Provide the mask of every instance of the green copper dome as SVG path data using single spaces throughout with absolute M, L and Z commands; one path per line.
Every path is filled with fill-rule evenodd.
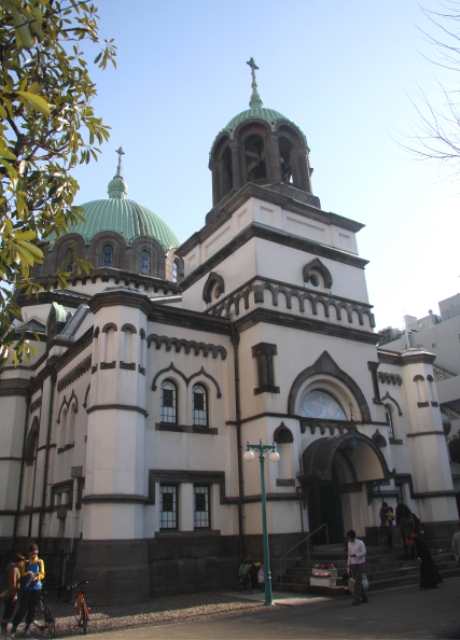
M 77 233 L 84 237 L 87 244 L 99 233 L 109 231 L 121 234 L 130 246 L 136 238 L 142 236 L 154 237 L 166 252 L 172 247 L 180 247 L 180 242 L 177 237 L 167 224 L 158 216 L 150 210 L 134 201 L 125 198 L 127 191 L 127 185 L 123 178 L 121 170 L 121 155 L 124 151 L 120 148 L 119 153 L 120 157 L 116 174 L 108 186 L 108 198 L 88 202 L 82 205 L 84 210 L 81 215 L 86 219 L 68 227 L 68 233 Z
M 258 69 L 252 57 L 247 63 L 251 67 L 252 77 L 252 95 L 249 103 L 250 109 L 243 111 L 231 119 L 224 129 L 222 129 L 216 137 L 214 142 L 224 133 L 228 133 L 231 139 L 233 139 L 235 131 L 241 123 L 248 120 L 255 119 L 260 119 L 266 121 L 270 126 L 272 131 L 275 131 L 277 123 L 281 121 L 286 122 L 294 126 L 301 134 L 307 144 L 306 136 L 296 124 L 277 111 L 263 107 L 263 102 L 258 91 L 258 87 L 255 75 L 255 70 Z

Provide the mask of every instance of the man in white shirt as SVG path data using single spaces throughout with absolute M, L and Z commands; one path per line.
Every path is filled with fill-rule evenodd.
M 353 605 L 357 605 L 368 602 L 368 598 L 366 596 L 362 587 L 362 578 L 365 564 L 366 554 L 366 548 L 363 542 L 356 538 L 356 534 L 354 530 L 349 530 L 347 533 L 348 545 L 348 561 L 350 570 L 355 582 L 355 588 Z

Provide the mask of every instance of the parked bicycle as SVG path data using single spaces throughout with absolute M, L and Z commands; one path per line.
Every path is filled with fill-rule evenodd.
M 88 581 L 85 580 L 68 586 L 67 589 L 72 591 L 72 599 L 74 599 L 74 613 L 77 624 L 75 625 L 75 629 L 82 628 L 83 634 L 87 635 L 87 627 L 89 619 L 89 613 L 90 609 L 86 603 L 84 585 L 88 584 Z
M 32 624 L 40 631 L 42 638 L 47 630 L 51 638 L 55 638 L 55 617 L 52 609 L 49 605 L 45 603 L 45 593 L 41 589 L 40 597 L 36 613 L 36 617 Z

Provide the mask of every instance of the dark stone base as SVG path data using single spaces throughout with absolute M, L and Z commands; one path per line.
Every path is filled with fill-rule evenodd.
M 89 580 L 86 590 L 89 604 L 98 605 L 110 605 L 121 603 L 137 602 L 148 599 L 150 594 L 148 555 L 148 546 L 146 540 L 105 540 L 89 541 L 81 540 L 77 548 L 77 557 L 73 578 L 74 582 L 81 580 Z
M 149 550 L 150 581 L 152 597 L 216 589 L 233 589 L 236 584 L 238 567 L 242 561 L 263 561 L 263 540 L 261 535 L 244 536 L 244 554 L 241 558 L 238 536 L 220 536 L 218 532 L 196 533 L 176 532 L 178 533 L 158 533 L 154 539 L 148 540 Z M 269 539 L 270 545 L 271 569 L 273 578 L 279 573 L 279 558 L 306 537 L 305 533 L 270 535 Z M 290 557 L 283 561 L 283 570 L 296 561 L 300 550 L 296 549 Z

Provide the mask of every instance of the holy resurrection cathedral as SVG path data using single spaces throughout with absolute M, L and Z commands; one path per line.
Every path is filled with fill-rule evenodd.
M 307 535 L 327 523 L 331 543 L 341 541 L 350 527 L 371 542 L 383 497 L 394 503 L 399 494 L 436 537 L 438 530 L 451 531 L 458 519 L 444 431 L 433 375 L 434 354 L 414 348 L 398 353 L 378 348 L 365 277 L 366 260 L 358 256 L 356 235 L 364 225 L 323 209 L 312 191 L 308 144 L 300 128 L 279 112 L 264 107 L 257 89 L 253 59 L 250 108 L 233 117 L 215 138 L 210 153 L 213 205 L 202 227 L 181 245 L 169 226 L 147 208 L 128 198 L 120 160 L 106 198 L 84 204 L 84 220 L 71 228 L 69 234 L 44 246 L 45 260 L 31 275 L 45 283 L 63 263 L 71 274 L 67 291 L 55 286 L 30 300 L 18 294 L 29 339 L 39 334 L 38 354 L 31 363 L 5 367 L 0 374 L 0 540 L 2 547 L 34 538 L 44 548 L 76 550 L 76 574 L 89 580 L 98 601 L 139 600 L 153 594 L 212 587 L 232 580 L 242 557 L 261 557 L 261 480 L 259 463 L 242 460 L 247 443 L 276 443 L 281 461 L 264 463 L 272 563 Z M 79 276 L 73 268 L 74 255 L 84 256 L 94 267 L 89 275 Z

